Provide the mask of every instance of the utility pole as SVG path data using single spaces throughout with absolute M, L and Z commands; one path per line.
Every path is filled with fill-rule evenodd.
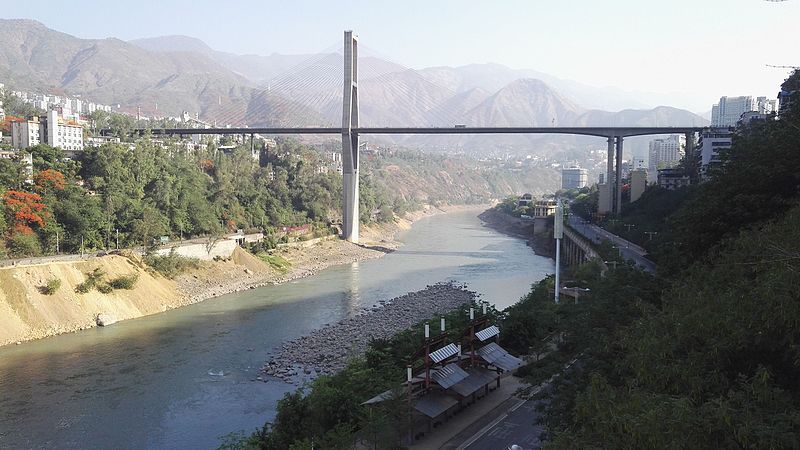
M 560 289 L 560 243 L 563 236 L 563 215 L 564 217 L 563 205 L 559 199 L 557 203 L 554 221 L 554 236 L 556 243 L 556 260 L 555 283 L 555 295 L 554 300 L 557 305 L 559 303 Z
M 119 228 L 115 229 L 116 233 L 116 249 L 119 250 Z
M 59 252 L 59 234 L 57 229 L 56 231 L 56 253 L 58 256 Z

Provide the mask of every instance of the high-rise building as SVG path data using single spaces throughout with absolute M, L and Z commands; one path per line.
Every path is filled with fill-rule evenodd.
M 684 155 L 685 139 L 685 135 L 673 135 L 666 138 L 662 138 L 651 140 L 649 144 L 649 152 L 648 171 L 654 175 L 659 169 L 675 167 Z
M 588 171 L 585 169 L 574 167 L 572 168 L 566 168 L 562 169 L 562 189 L 579 189 L 587 186 L 588 182 Z
M 715 167 L 719 167 L 721 163 L 719 156 L 720 152 L 731 147 L 732 139 L 732 131 L 726 127 L 720 128 L 709 128 L 700 133 L 700 140 L 698 146 L 699 172 L 701 179 L 707 180 Z
M 711 127 L 735 127 L 743 114 L 751 111 L 755 111 L 762 114 L 770 114 L 776 112 L 777 108 L 776 101 L 762 96 L 754 98 L 751 96 L 746 96 L 730 97 L 724 96 L 720 98 L 719 103 L 712 106 L 712 112 Z

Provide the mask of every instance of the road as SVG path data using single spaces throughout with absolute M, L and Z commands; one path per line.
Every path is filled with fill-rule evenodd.
M 570 215 L 568 221 L 569 225 L 576 231 L 593 242 L 598 243 L 605 239 L 609 240 L 619 249 L 621 254 L 625 260 L 631 260 L 638 266 L 644 270 L 651 273 L 655 273 L 656 269 L 656 264 L 646 257 L 647 251 L 643 248 L 637 245 L 595 225 L 587 223 L 580 217 L 574 215 Z
M 467 450 L 483 450 L 506 449 L 516 445 L 525 450 L 539 449 L 543 444 L 539 437 L 544 430 L 544 426 L 537 424 L 538 419 L 541 414 L 537 409 L 537 405 L 541 400 L 520 400 L 508 412 L 490 424 L 485 431 L 474 440 L 459 448 Z

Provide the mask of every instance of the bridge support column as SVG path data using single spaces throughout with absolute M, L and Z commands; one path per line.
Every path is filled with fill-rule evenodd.
M 357 244 L 359 240 L 359 135 L 352 130 L 359 127 L 358 75 L 357 64 L 358 55 L 357 46 L 357 40 L 352 31 L 344 31 L 344 82 L 342 128 L 342 157 L 343 171 L 342 238 Z
M 622 213 L 622 166 L 623 144 L 623 136 L 617 136 L 616 157 L 616 163 L 615 192 L 615 202 L 614 213 L 618 215 Z

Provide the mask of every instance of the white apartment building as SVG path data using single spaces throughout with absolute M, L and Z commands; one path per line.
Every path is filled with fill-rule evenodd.
M 712 112 L 711 127 L 735 127 L 743 114 L 751 111 L 755 111 L 762 114 L 768 114 L 776 112 L 777 109 L 776 100 L 767 99 L 765 96 L 758 97 L 746 96 L 730 97 L 724 96 L 720 98 L 719 103 L 712 106 Z
M 698 144 L 699 154 L 699 170 L 701 179 L 706 180 L 710 177 L 710 172 L 714 167 L 718 167 L 721 163 L 719 156 L 720 151 L 731 148 L 732 138 L 732 131 L 726 127 L 721 128 L 709 128 L 700 133 L 700 140 Z
M 672 135 L 667 138 L 663 138 L 651 140 L 649 144 L 649 152 L 648 171 L 652 174 L 656 174 L 658 169 L 675 167 L 683 156 L 685 151 L 685 135 Z
M 84 147 L 83 136 L 83 127 L 75 123 L 63 122 L 59 116 L 58 111 L 52 110 L 47 114 L 46 128 L 47 144 L 53 147 L 58 147 L 65 151 L 67 156 L 71 156 L 76 152 L 83 151 Z
M 11 132 L 12 146 L 19 149 L 31 147 L 40 144 L 42 141 L 42 127 L 38 117 L 33 117 L 28 120 L 16 121 L 12 122 Z
M 45 143 L 53 147 L 58 147 L 65 151 L 67 157 L 72 157 L 77 152 L 83 151 L 84 147 L 83 134 L 83 127 L 76 124 L 62 121 L 57 110 L 50 110 L 45 117 L 33 117 L 27 120 L 12 122 L 12 146 L 16 148 L 27 148 L 41 143 Z

